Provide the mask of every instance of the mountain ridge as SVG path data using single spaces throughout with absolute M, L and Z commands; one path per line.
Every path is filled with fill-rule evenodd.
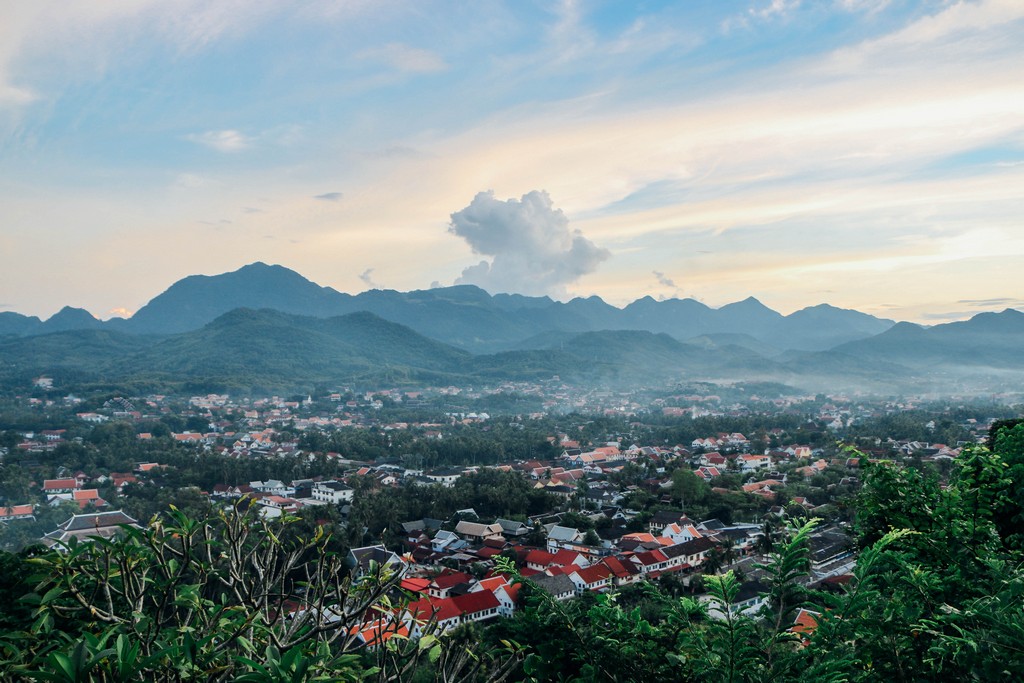
M 679 340 L 710 334 L 747 334 L 764 344 L 784 349 L 821 350 L 876 334 L 891 326 L 893 321 L 823 304 L 783 316 L 752 297 L 715 309 L 691 298 L 659 300 L 646 296 L 619 309 L 596 296 L 574 298 L 566 302 L 514 294 L 491 294 L 470 284 L 406 292 L 376 289 L 352 295 L 317 284 L 283 266 L 256 262 L 220 275 L 191 275 L 177 281 L 128 318 L 102 322 L 61 311 L 61 326 L 12 313 L 0 317 L 0 335 L 25 336 L 63 329 L 110 329 L 141 334 L 170 334 L 196 330 L 234 308 L 271 309 L 298 315 L 329 317 L 365 310 L 425 335 L 475 353 L 506 351 L 541 333 L 578 332 L 618 329 L 644 330 L 668 334 Z

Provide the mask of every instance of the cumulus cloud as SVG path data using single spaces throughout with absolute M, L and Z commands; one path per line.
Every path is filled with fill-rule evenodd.
M 463 270 L 456 284 L 474 284 L 493 292 L 512 292 L 537 296 L 542 295 L 565 296 L 568 285 L 594 270 L 610 256 L 610 252 L 594 244 L 579 231 L 571 229 L 564 213 L 554 207 L 550 196 L 545 191 L 532 191 L 518 199 L 498 200 L 492 191 L 477 193 L 469 206 L 451 215 L 449 232 L 465 239 L 475 254 L 491 257 Z
M 218 130 L 185 136 L 190 141 L 220 152 L 228 153 L 241 151 L 247 149 L 251 143 L 251 139 L 237 130 Z
M 314 195 L 313 198 L 318 200 L 336 202 L 341 200 L 344 194 L 340 192 L 328 192 L 318 195 Z

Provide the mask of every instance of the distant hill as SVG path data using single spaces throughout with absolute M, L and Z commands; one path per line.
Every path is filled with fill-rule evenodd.
M 60 384 L 120 384 L 166 391 L 189 390 L 271 391 L 308 388 L 313 385 L 432 384 L 559 378 L 577 383 L 606 386 L 662 385 L 694 380 L 779 382 L 811 390 L 840 389 L 897 392 L 931 388 L 987 391 L 989 386 L 1022 381 L 1024 366 L 1019 350 L 1024 344 L 1024 315 L 1016 311 L 980 315 L 969 321 L 926 329 L 902 322 L 879 335 L 825 351 L 790 351 L 781 352 L 743 333 L 711 334 L 682 342 L 668 334 L 639 330 L 614 330 L 541 333 L 524 342 L 524 348 L 475 355 L 368 312 L 326 317 L 300 316 L 273 310 L 239 308 L 224 314 L 200 329 L 172 335 L 136 335 L 109 329 L 68 331 L 0 340 L 0 379 L 22 385 L 40 374 L 56 375 Z
M 763 340 L 779 348 L 814 350 L 825 350 L 844 343 L 881 334 L 894 325 L 893 321 L 879 318 L 853 310 L 839 308 L 826 304 L 821 304 L 796 311 L 776 322 L 770 329 L 774 339 Z
M 543 297 L 490 293 L 468 285 L 412 291 L 373 290 L 353 296 L 322 287 L 284 267 L 257 263 L 223 275 L 189 277 L 177 282 L 128 319 L 100 322 L 86 311 L 67 307 L 46 321 L 9 312 L 0 313 L 0 373 L 7 378 L 60 371 L 69 376 L 107 378 L 160 385 L 170 382 L 203 382 L 242 387 L 306 386 L 316 382 L 383 381 L 405 382 L 561 378 L 598 383 L 658 383 L 688 379 L 777 381 L 803 387 L 867 389 L 1010 385 L 1024 374 L 1024 314 L 1014 310 L 979 314 L 970 320 L 925 328 L 822 304 L 783 316 L 752 297 L 715 310 L 694 299 L 656 300 L 647 296 L 619 309 L 594 296 L 562 303 Z
M 166 334 L 196 330 L 219 316 L 237 308 L 267 308 L 301 315 L 322 316 L 336 315 L 339 311 L 339 302 L 351 297 L 329 288 L 316 285 L 292 270 L 279 266 L 256 262 L 236 271 L 215 276 L 193 275 L 178 281 L 139 310 L 129 320 L 116 322 L 125 330 L 137 333 Z
M 966 321 L 950 323 L 925 328 L 909 323 L 899 323 L 883 333 L 869 338 L 851 342 L 836 347 L 833 352 L 860 358 L 898 363 L 921 370 L 946 372 L 950 370 L 968 368 L 1017 369 L 1024 365 L 1024 313 L 1011 309 L 1007 309 L 1000 313 L 981 313 Z
M 124 373 L 116 369 L 123 365 L 126 359 L 138 353 L 153 343 L 152 339 L 144 336 L 127 334 L 109 330 L 73 330 L 29 337 L 9 338 L 0 341 L 0 378 L 8 383 L 23 383 L 37 375 L 48 374 L 62 384 L 92 380 L 113 376 L 122 377 Z
M 329 318 L 297 316 L 270 310 L 237 309 L 222 316 L 199 330 L 172 336 L 154 345 L 126 363 L 126 371 L 138 375 L 159 373 L 171 377 L 185 377 L 239 385 L 268 387 L 311 384 L 322 382 L 378 381 L 424 381 L 436 376 L 453 374 L 470 361 L 470 354 L 419 335 L 411 330 L 368 313 L 358 313 Z
M 0 337 L 11 336 L 24 336 L 34 334 L 38 334 L 39 328 L 42 322 L 38 317 L 32 316 L 27 316 L 17 313 L 9 311 L 4 311 L 0 313 Z
M 514 294 L 490 294 L 474 286 L 465 285 L 413 291 L 371 290 L 354 296 L 318 285 L 282 266 L 254 263 L 232 272 L 211 276 L 197 275 L 184 278 L 150 301 L 129 319 L 101 323 L 81 309 L 65 309 L 46 322 L 11 313 L 0 314 L 0 336 L 39 334 L 61 330 L 106 328 L 141 334 L 171 334 L 195 330 L 236 308 L 270 309 L 292 314 L 324 318 L 364 311 L 409 327 L 424 335 L 478 354 L 530 347 L 525 341 L 544 333 L 556 334 L 619 329 L 668 334 L 680 340 L 711 334 L 744 334 L 770 347 L 782 349 L 821 350 L 882 332 L 893 324 L 859 312 L 840 309 L 824 304 L 783 316 L 752 297 L 715 310 L 693 299 L 656 300 L 647 296 L 620 309 L 595 296 L 562 302 Z

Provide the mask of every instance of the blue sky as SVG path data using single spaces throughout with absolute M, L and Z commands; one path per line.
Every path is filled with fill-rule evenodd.
M 643 296 L 694 297 L 714 307 L 752 295 L 784 313 L 824 301 L 892 318 L 937 322 L 1024 304 L 1024 29 L 1024 3 L 1014 0 L 910 2 L 898 0 L 753 0 L 746 2 L 496 2 L 111 0 L 102 2 L 0 0 L 0 308 L 47 317 L 66 304 L 85 307 L 99 317 L 130 313 L 182 276 L 225 272 L 256 260 L 284 265 L 345 292 L 381 287 L 405 290 L 467 281 L 490 289 L 567 297 L 597 294 L 619 305 Z

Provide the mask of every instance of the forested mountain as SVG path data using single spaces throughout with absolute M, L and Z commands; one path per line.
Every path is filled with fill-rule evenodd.
M 213 387 L 278 388 L 358 381 L 455 382 L 466 380 L 536 380 L 555 376 L 584 383 L 661 384 L 691 379 L 780 381 L 808 389 L 838 388 L 893 392 L 916 390 L 996 391 L 1024 377 L 1024 314 L 1014 310 L 980 314 L 966 321 L 925 328 L 909 323 L 897 323 L 823 304 L 782 316 L 753 298 L 714 309 L 691 299 L 657 301 L 647 296 L 619 310 L 594 296 L 562 303 L 543 297 L 488 293 L 470 285 L 409 292 L 374 290 L 353 296 L 322 287 L 285 268 L 257 263 L 225 275 L 185 277 L 129 319 L 102 323 L 82 309 L 65 308 L 47 321 L 11 313 L 0 314 L 0 376 L 23 383 L 30 374 L 59 374 L 70 381 L 205 382 Z
M 229 273 L 213 276 L 193 275 L 176 282 L 129 318 L 101 323 L 83 310 L 66 308 L 45 322 L 9 312 L 0 317 L 0 335 L 32 335 L 74 329 L 110 328 L 139 334 L 171 334 L 195 330 L 236 308 L 271 309 L 287 313 L 327 318 L 363 310 L 408 327 L 424 335 L 479 354 L 521 348 L 520 343 L 542 332 L 579 332 L 606 330 L 642 330 L 670 335 L 680 340 L 714 333 L 742 333 L 781 349 L 820 350 L 885 331 L 893 322 L 853 311 L 842 310 L 824 304 L 784 316 L 751 298 L 715 309 L 692 299 L 671 299 L 659 301 L 647 296 L 619 309 L 594 296 L 559 303 L 548 298 L 511 294 L 491 295 L 475 286 L 465 285 L 413 291 L 371 290 L 354 296 L 318 285 L 282 266 L 254 263 Z
M 870 361 L 883 360 L 923 369 L 947 369 L 965 366 L 986 367 L 998 369 L 1019 369 L 1022 363 L 1021 351 L 1024 347 L 1024 313 L 1011 309 L 1007 309 L 1000 313 L 981 313 L 968 320 L 925 328 L 909 323 L 899 323 L 882 334 L 836 347 L 833 351 Z

